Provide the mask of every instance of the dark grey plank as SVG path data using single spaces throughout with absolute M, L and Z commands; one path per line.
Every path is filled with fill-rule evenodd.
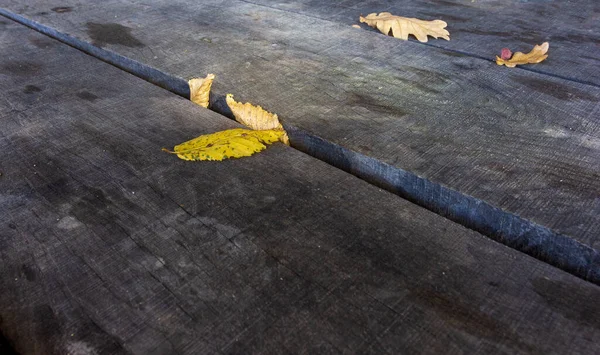
M 159 150 L 199 134 L 237 126 L 233 122 L 65 46 L 51 44 L 40 35 L 11 23 L 3 25 L 1 63 L 29 63 L 34 70 L 2 71 L 0 83 L 0 151 L 0 290 L 0 329 L 20 353 L 197 353 L 432 352 L 447 351 L 477 353 L 598 353 L 600 330 L 599 288 L 492 241 L 279 143 L 252 158 L 214 163 L 188 163 Z
M 233 91 L 238 99 L 255 102 L 279 114 L 285 121 L 328 140 L 479 199 L 575 239 L 593 248 L 598 248 L 600 229 L 600 206 L 597 192 L 600 188 L 600 127 L 598 119 L 600 88 L 529 72 L 499 67 L 486 61 L 410 42 L 405 42 L 315 18 L 242 2 L 205 1 L 201 2 L 180 1 L 167 4 L 160 2 L 131 3 L 115 1 L 101 5 L 73 5 L 70 12 L 54 12 L 8 0 L 3 0 L 0 4 L 56 28 L 174 74 L 186 77 L 213 72 L 218 75 L 213 90 L 221 95 Z M 50 1 L 46 7 L 61 5 Z
M 367 1 L 363 0 L 331 1 L 297 0 L 244 0 L 247 2 L 348 25 L 357 24 L 360 15 L 386 11 L 400 16 L 421 18 L 426 20 L 441 19 L 447 22 L 452 41 L 432 40 L 428 43 L 433 46 L 463 53 L 468 55 L 495 60 L 495 56 L 500 54 L 500 49 L 506 47 L 516 51 L 528 52 L 534 45 L 549 41 L 551 47 L 549 59 L 541 65 L 524 67 L 527 69 L 600 86 L 600 15 L 600 3 L 595 0 L 579 0 L 575 1 L 543 0 L 534 1 L 520 0 L 494 0 L 490 1 L 468 0 Z

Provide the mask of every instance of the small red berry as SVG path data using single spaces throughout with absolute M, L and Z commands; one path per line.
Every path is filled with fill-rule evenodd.
M 512 53 L 510 49 L 506 48 L 503 48 L 501 51 L 501 57 L 503 60 L 507 60 L 511 58 L 512 57 Z

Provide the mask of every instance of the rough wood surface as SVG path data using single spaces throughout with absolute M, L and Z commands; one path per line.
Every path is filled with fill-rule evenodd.
M 343 24 L 350 26 L 358 23 L 358 16 L 376 12 L 387 12 L 406 17 L 414 17 L 427 20 L 440 19 L 447 22 L 450 33 L 451 41 L 437 40 L 429 40 L 429 45 L 491 60 L 500 55 L 500 50 L 505 47 L 518 51 L 527 52 L 535 45 L 548 41 L 551 47 L 549 59 L 542 65 L 523 67 L 530 70 L 600 86 L 600 2 L 593 0 L 564 1 L 560 0 L 453 0 L 370 1 L 360 0 L 334 1 L 296 0 L 243 0 L 247 2 Z
M 357 353 L 458 352 L 490 354 L 511 353 L 599 353 L 600 288 L 500 245 L 279 143 L 249 159 L 203 164 L 184 162 L 159 150 L 201 133 L 234 127 L 235 123 L 16 24 L 2 23 L 0 67 L 0 202 L 0 329 L 20 353 L 152 354 L 177 353 Z
M 333 22 L 243 2 L 213 0 L 133 3 L 120 1 L 98 3 L 92 2 L 49 1 L 42 4 L 1 0 L 1 5 L 39 21 L 173 74 L 188 78 L 212 72 L 218 76 L 212 89 L 220 93 L 233 92 L 239 100 L 254 102 L 278 114 L 285 121 L 350 149 L 417 174 L 567 235 L 594 248 L 600 247 L 600 122 L 600 88 L 526 71 L 499 67 L 487 61 L 416 43 L 401 41 Z M 65 7 L 60 11 L 50 10 L 59 6 Z

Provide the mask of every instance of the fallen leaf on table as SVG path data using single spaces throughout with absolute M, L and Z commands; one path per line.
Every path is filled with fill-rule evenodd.
M 277 129 L 265 130 L 232 129 L 200 136 L 191 140 L 175 146 L 173 151 L 163 148 L 162 150 L 172 154 L 176 154 L 181 160 L 195 161 L 200 160 L 219 161 L 230 158 L 237 158 L 250 156 L 265 149 L 267 145 L 281 140 L 285 132 Z
M 391 35 L 396 38 L 407 40 L 410 34 L 416 37 L 419 42 L 428 42 L 427 36 L 449 40 L 449 32 L 444 28 L 448 25 L 445 21 L 439 20 L 427 21 L 414 18 L 409 18 L 392 15 L 390 12 L 383 12 L 378 14 L 372 13 L 364 17 L 360 15 L 360 22 L 376 28 L 386 35 Z
M 515 67 L 516 65 L 540 63 L 548 57 L 547 53 L 549 48 L 549 42 L 545 42 L 540 45 L 536 45 L 530 52 L 525 54 L 521 52 L 517 52 L 513 54 L 511 58 L 506 60 L 500 57 L 496 56 L 496 63 L 499 65 L 504 65 L 508 67 Z
M 260 106 L 255 106 L 249 103 L 244 103 L 244 104 L 235 101 L 232 94 L 227 94 L 226 99 L 226 103 L 232 111 L 236 121 L 254 130 L 267 130 L 274 129 L 281 130 L 285 133 L 281 141 L 289 146 L 289 139 L 283 127 L 279 121 L 278 116 L 265 110 Z
M 203 107 L 207 108 L 209 104 L 209 97 L 210 91 L 215 75 L 211 74 L 207 74 L 206 78 L 195 78 L 188 81 L 189 86 L 190 90 L 190 100 L 195 103 Z
M 244 103 L 244 104 L 235 101 L 232 94 L 226 94 L 226 102 L 233 113 L 236 120 L 241 123 L 255 130 L 274 129 L 284 129 L 278 119 L 278 116 L 265 110 L 260 106 L 255 106 L 249 103 Z

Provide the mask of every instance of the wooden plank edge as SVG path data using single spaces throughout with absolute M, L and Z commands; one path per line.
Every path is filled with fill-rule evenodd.
M 600 252 L 569 237 L 555 232 L 545 227 L 494 206 L 484 201 L 441 185 L 407 171 L 350 150 L 305 131 L 284 123 L 290 137 L 291 146 L 311 156 L 386 190 L 507 246 L 558 268 L 580 278 L 600 286 Z M 1 15 L 57 40 L 140 78 L 183 97 L 189 99 L 190 93 L 187 81 L 126 57 L 98 47 L 21 16 L 0 7 Z M 233 115 L 226 102 L 224 93 L 211 92 L 209 109 L 233 120 Z
M 496 207 L 484 201 L 465 194 L 370 157 L 366 156 L 300 130 L 284 125 L 294 147 L 314 157 L 349 173 L 370 183 L 393 193 L 435 213 L 482 234 L 491 239 L 595 284 L 600 285 L 600 253 L 595 249 L 581 243 L 567 236 L 554 232 L 548 228 Z
M 70 46 L 100 60 L 147 81 L 162 88 L 189 99 L 190 94 L 188 82 L 184 80 L 165 73 L 157 69 L 111 51 L 97 47 L 89 43 L 58 31 L 52 28 L 31 20 L 0 7 L 0 15 L 12 20 Z

